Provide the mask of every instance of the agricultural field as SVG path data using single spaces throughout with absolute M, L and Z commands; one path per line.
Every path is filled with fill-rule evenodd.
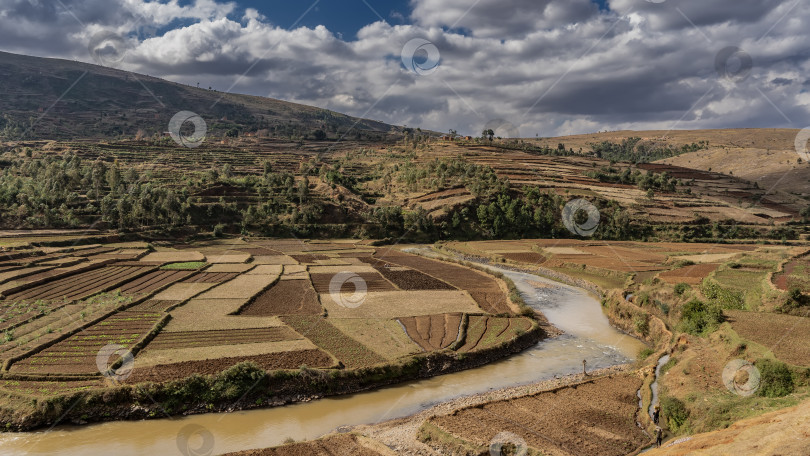
M 224 238 L 188 244 L 120 244 L 67 248 L 28 247 L 8 253 L 0 280 L 7 284 L 0 305 L 5 312 L 1 320 L 0 359 L 4 360 L 0 390 L 36 396 L 46 388 L 50 395 L 97 389 L 117 383 L 131 385 L 184 379 L 193 374 L 215 375 L 245 361 L 267 371 L 308 369 L 333 370 L 381 367 L 433 352 L 466 353 L 503 346 L 537 326 L 531 318 L 517 316 L 517 305 L 509 300 L 503 280 L 464 266 L 423 258 L 396 249 L 371 247 L 364 241 L 309 241 L 242 238 Z
M 768 313 L 736 311 L 726 311 L 732 328 L 741 336 L 757 343 L 772 351 L 777 358 L 793 365 L 806 367 L 810 367 L 810 340 L 808 336 L 810 332 L 810 318 Z
M 649 440 L 636 425 L 634 416 L 637 405 L 636 392 L 641 385 L 641 380 L 631 375 L 618 375 L 593 380 L 572 386 L 508 400 L 491 402 L 480 406 L 459 409 L 448 415 L 439 415 L 428 420 L 420 430 L 421 440 L 431 447 L 438 448 L 444 454 L 484 454 L 498 435 L 508 434 L 512 437 L 506 441 L 514 445 L 525 441 L 522 451 L 532 451 L 542 454 L 597 456 L 612 455 L 618 456 L 631 453 L 645 445 Z
M 792 288 L 798 288 L 805 293 L 810 293 L 810 255 L 805 255 L 788 262 L 784 266 L 782 271 L 774 275 L 773 280 L 774 284 L 781 290 L 788 290 Z

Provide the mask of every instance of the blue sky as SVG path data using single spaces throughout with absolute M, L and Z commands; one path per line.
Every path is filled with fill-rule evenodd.
M 357 31 L 367 25 L 378 21 L 382 18 L 391 25 L 410 24 L 411 4 L 410 0 L 340 0 L 320 0 L 309 13 L 303 15 L 315 2 L 315 0 L 302 0 L 298 1 L 280 0 L 237 0 L 240 12 L 247 8 L 254 8 L 267 17 L 270 22 L 286 29 L 294 24 L 304 15 L 297 25 L 311 28 L 320 25 L 325 25 L 330 31 L 341 35 L 344 39 L 351 40 L 355 39 Z M 603 9 L 607 9 L 607 0 L 592 0 Z M 181 5 L 193 3 L 193 0 L 182 0 Z

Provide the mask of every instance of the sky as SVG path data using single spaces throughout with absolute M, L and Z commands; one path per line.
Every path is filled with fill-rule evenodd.
M 161 77 L 177 82 L 304 103 L 398 125 L 475 135 L 490 127 L 503 136 L 544 137 L 611 130 L 688 129 L 756 127 L 804 128 L 810 125 L 810 27 L 810 10 L 799 0 L 308 0 L 297 2 L 275 0 L 0 0 L 0 50 L 37 56 L 73 59 Z

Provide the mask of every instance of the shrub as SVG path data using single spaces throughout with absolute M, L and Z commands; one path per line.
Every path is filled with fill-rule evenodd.
M 668 426 L 673 432 L 676 432 L 683 427 L 689 417 L 689 411 L 684 403 L 676 398 L 667 396 L 661 398 L 661 409 L 662 415 L 666 418 Z
M 645 347 L 639 351 L 638 358 L 641 362 L 645 360 L 651 355 L 654 353 L 653 349 L 649 347 Z
M 724 319 L 721 308 L 714 306 L 710 306 L 698 300 L 692 300 L 683 306 L 681 313 L 681 330 L 690 334 L 699 336 L 714 330 Z
M 222 237 L 224 229 L 224 225 L 222 224 L 218 224 L 214 227 L 213 231 L 213 235 L 216 237 Z
M 674 287 L 674 292 L 677 296 L 681 296 L 687 291 L 691 289 L 691 287 L 686 283 L 681 282 L 681 283 L 676 284 Z
M 756 394 L 765 397 L 782 397 L 791 394 L 795 387 L 792 374 L 786 364 L 775 360 L 763 359 L 755 361 L 755 365 L 760 373 L 760 387 Z
M 636 332 L 640 334 L 646 338 L 649 334 L 649 315 L 645 314 L 639 314 L 634 317 L 634 325 Z

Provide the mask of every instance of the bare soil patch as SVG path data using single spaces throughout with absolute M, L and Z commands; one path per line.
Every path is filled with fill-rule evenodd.
M 720 263 L 705 263 L 699 264 L 691 265 L 660 273 L 658 277 L 669 283 L 678 283 L 682 282 L 692 285 L 696 285 L 701 283 L 703 279 L 713 272 L 719 267 Z
M 513 317 L 470 316 L 468 324 L 465 342 L 458 350 L 460 352 L 466 352 L 484 349 L 499 345 L 510 340 L 527 331 L 531 328 L 532 324 L 529 319 L 521 317 Z
M 754 341 L 770 349 L 776 357 L 783 361 L 793 365 L 810 367 L 810 326 L 810 318 L 760 312 L 725 311 L 733 328 L 740 336 Z
M 379 292 L 394 291 L 398 289 L 377 272 L 362 272 L 360 273 L 351 273 L 355 276 L 359 276 L 365 283 L 366 291 L 371 292 Z M 337 274 L 331 274 L 311 273 L 310 275 L 314 288 L 319 294 L 330 293 L 330 285 L 333 279 L 337 278 Z M 342 282 L 340 291 L 343 293 L 354 293 L 356 288 L 355 283 L 349 280 Z
M 436 417 L 428 421 L 442 431 L 468 443 L 470 448 L 479 448 L 483 455 L 496 435 L 502 432 L 509 432 L 524 440 L 530 448 L 545 454 L 587 456 L 620 456 L 633 452 L 649 440 L 635 424 L 635 414 L 637 407 L 636 392 L 641 385 L 641 379 L 629 374 L 602 378 L 581 384 L 538 394 L 461 409 L 451 415 Z M 442 441 L 431 442 L 450 454 L 462 454 L 458 448 L 444 447 Z
M 405 328 L 410 338 L 420 346 L 424 351 L 433 351 L 448 348 L 451 344 L 457 340 L 462 319 L 462 314 L 445 314 L 400 318 L 399 320 Z
M 419 271 L 413 270 L 398 270 L 388 267 L 381 267 L 377 266 L 377 271 L 399 288 L 403 290 L 453 290 L 456 288 L 446 283 L 432 277 Z
M 241 311 L 239 315 L 254 316 L 297 315 L 317 315 L 323 312 L 316 292 L 308 280 L 281 280 L 258 296 Z

